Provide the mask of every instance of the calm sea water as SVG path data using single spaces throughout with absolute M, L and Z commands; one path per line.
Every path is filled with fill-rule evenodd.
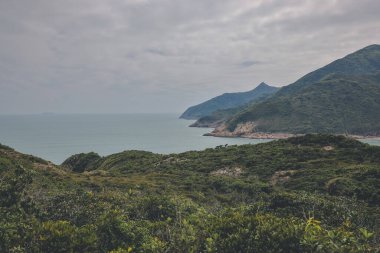
M 131 149 L 151 151 L 157 153 L 177 153 L 192 150 L 200 150 L 210 147 L 227 144 L 231 145 L 235 144 L 258 143 L 268 140 L 254 140 L 234 138 L 220 138 L 201 136 L 211 129 L 192 128 L 188 127 L 191 121 L 178 119 L 178 115 L 174 114 L 129 114 L 83 115 L 24 115 L 0 116 L 0 143 L 10 146 L 21 152 L 34 155 L 59 164 L 71 155 L 83 152 L 95 151 L 101 155 L 106 155 Z
M 238 138 L 221 138 L 201 136 L 205 133 L 211 131 L 211 129 L 187 127 L 192 121 L 178 119 L 178 115 L 174 114 L 120 114 L 90 115 L 76 114 L 72 115 L 24 115 L 0 116 L 0 143 L 10 146 L 21 152 L 34 155 L 59 164 L 72 154 L 95 151 L 101 155 L 106 155 L 132 149 L 137 150 L 144 150 L 162 154 L 177 153 L 192 150 L 202 150 L 206 148 L 229 144 L 229 145 L 265 142 L 269 140 L 257 140 Z M 380 140 L 365 140 L 371 145 L 380 145 Z

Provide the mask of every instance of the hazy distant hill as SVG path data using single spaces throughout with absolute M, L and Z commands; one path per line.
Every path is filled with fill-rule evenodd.
M 267 100 L 253 105 L 238 112 L 230 118 L 223 129 L 218 129 L 213 134 L 221 136 L 223 131 L 233 132 L 237 126 L 249 122 L 253 122 L 254 127 L 246 130 L 248 132 L 273 132 L 306 133 L 318 132 L 325 133 L 341 133 L 371 135 L 380 135 L 380 45 L 371 45 L 308 74 L 294 83 L 284 87 Z
M 247 92 L 227 93 L 213 98 L 200 104 L 191 107 L 186 110 L 180 117 L 186 119 L 198 119 L 202 117 L 211 115 L 214 112 L 220 110 L 234 108 L 238 107 L 253 101 L 262 97 L 268 95 L 275 93 L 278 89 L 278 88 L 270 86 L 264 83 L 262 83 L 252 90 Z
M 264 101 L 273 95 L 274 94 L 264 94 L 264 95 L 245 104 L 238 107 L 231 108 L 218 110 L 214 112 L 210 115 L 200 117 L 197 121 L 190 125 L 190 127 L 200 127 L 215 128 L 221 125 L 235 115 L 249 108 L 253 105 L 261 102 Z

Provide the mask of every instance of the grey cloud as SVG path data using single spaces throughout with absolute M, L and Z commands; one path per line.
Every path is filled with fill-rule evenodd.
M 26 113 L 47 111 L 62 112 L 150 112 L 182 111 L 188 106 L 213 96 L 226 92 L 249 90 L 263 80 L 269 84 L 285 85 L 294 81 L 302 75 L 335 59 L 360 48 L 380 41 L 380 3 L 376 0 L 320 0 L 253 0 L 115 0 L 111 1 L 95 0 L 36 0 L 32 1 L 2 0 L 0 6 L 0 113 Z
M 157 55 L 162 56 L 168 56 L 171 54 L 167 52 L 166 52 L 163 50 L 153 48 L 149 48 L 145 50 L 146 52 Z
M 245 68 L 253 66 L 253 65 L 262 64 L 262 62 L 253 60 L 248 60 L 244 61 L 238 64 L 240 67 Z

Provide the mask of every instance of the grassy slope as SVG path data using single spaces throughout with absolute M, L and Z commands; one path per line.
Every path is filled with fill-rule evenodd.
M 227 191 L 239 190 L 243 192 L 245 187 L 249 188 L 258 186 L 258 190 L 269 191 L 274 191 L 278 188 L 291 190 L 295 189 L 313 193 L 317 192 L 325 194 L 355 197 L 375 206 L 380 204 L 378 184 L 379 184 L 380 147 L 372 146 L 340 136 L 318 135 L 309 135 L 255 145 L 248 145 L 219 147 L 202 151 L 191 151 L 179 154 L 163 155 L 140 151 L 127 151 L 100 158 L 82 173 L 74 173 L 33 156 L 21 154 L 11 149 L 0 148 L 0 170 L 3 174 L 19 165 L 33 171 L 35 188 L 45 188 L 71 190 L 76 181 L 95 188 L 108 187 L 126 189 L 145 186 L 154 191 L 163 189 L 175 192 L 181 192 L 187 195 L 198 195 L 194 192 L 209 192 L 215 190 L 212 186 L 214 182 L 223 181 L 227 184 L 237 184 Z M 285 182 L 272 185 L 273 176 L 280 171 L 293 171 L 291 176 Z M 341 179 L 352 184 L 349 188 L 330 190 L 328 184 Z M 224 169 L 233 171 L 234 168 L 241 168 L 241 174 L 236 176 L 216 175 L 212 172 Z
M 290 93 L 296 90 L 299 90 L 306 86 L 320 81 L 328 76 L 332 74 L 347 75 L 353 76 L 370 75 L 376 74 L 380 69 L 380 45 L 374 45 L 368 46 L 333 62 L 321 68 L 309 73 L 302 77 L 294 83 L 290 85 L 284 87 L 278 94 L 283 94 Z
M 183 208 L 184 215 L 188 212 L 187 220 L 207 214 L 210 218 L 233 207 L 249 210 L 278 217 L 291 217 L 302 220 L 307 212 L 312 212 L 315 217 L 332 228 L 338 226 L 346 219 L 350 219 L 355 225 L 377 231 L 376 225 L 373 221 L 379 214 L 380 195 L 378 187 L 380 183 L 380 148 L 342 137 L 314 135 L 255 145 L 231 146 L 167 155 L 162 155 L 138 151 L 127 151 L 96 159 L 91 155 L 91 163 L 82 163 L 75 159 L 70 168 L 75 171 L 79 171 L 74 167 L 79 165 L 83 173 L 73 173 L 35 157 L 24 155 L 5 147 L 0 146 L 0 173 L 3 179 L 9 176 L 16 167 L 21 165 L 32 175 L 33 181 L 27 188 L 26 199 L 31 199 L 39 211 L 34 213 L 38 220 L 47 221 L 67 220 L 77 226 L 87 226 L 113 210 L 125 213 L 130 219 L 143 222 L 138 229 L 145 229 L 149 221 L 154 223 L 148 226 L 160 226 L 160 215 L 174 218 L 176 222 L 165 221 L 170 229 L 178 228 L 177 208 Z M 162 240 L 170 241 L 169 252 L 183 252 L 177 248 L 180 242 L 172 242 L 152 227 L 155 234 Z M 204 217 L 202 222 L 214 222 L 213 219 Z M 198 230 L 203 231 L 202 226 L 193 224 Z M 221 219 L 216 226 L 225 226 Z M 237 167 L 242 173 L 233 174 Z M 225 250 L 237 248 L 230 245 Z M 85 160 L 90 156 L 79 156 Z M 221 174 L 224 169 L 228 174 Z M 218 241 L 221 245 L 226 241 Z
M 380 45 L 372 45 L 347 56 L 308 74 L 292 84 L 282 88 L 271 98 L 259 104 L 253 106 L 235 115 L 229 122 L 228 127 L 232 131 L 239 122 L 256 121 L 258 131 L 277 132 L 306 133 L 314 132 L 329 133 L 379 134 L 380 128 L 379 124 L 380 88 L 379 69 L 380 71 Z
M 380 193 L 376 186 L 379 182 L 380 148 L 371 146 L 342 137 L 309 135 L 309 136 L 271 142 L 264 144 L 220 147 L 203 151 L 192 151 L 179 154 L 162 155 L 139 151 L 127 151 L 105 157 L 99 159 L 83 173 L 69 173 L 71 179 L 87 187 L 98 189 L 105 187 L 120 190 L 127 190 L 132 189 L 153 192 L 164 192 L 172 194 L 182 194 L 202 201 L 211 201 L 218 202 L 222 199 L 221 204 L 229 204 L 236 201 L 236 195 L 246 195 L 245 198 L 254 200 L 263 193 L 273 193 L 279 190 L 293 191 L 294 190 L 336 196 L 354 197 L 367 203 L 371 206 L 378 206 Z M 241 174 L 237 175 L 232 174 L 236 167 L 241 169 Z M 216 175 L 219 170 L 226 170 L 228 175 Z M 276 176 L 281 171 L 284 175 Z M 274 185 L 274 178 L 278 182 Z
M 272 99 L 256 105 L 232 118 L 229 123 L 232 130 L 239 122 L 253 121 L 257 122 L 259 131 L 270 132 L 313 133 L 317 132 L 328 133 L 339 133 L 380 135 L 380 74 L 372 76 L 352 77 L 334 75 L 330 76 L 319 82 L 308 86 L 297 92 Z

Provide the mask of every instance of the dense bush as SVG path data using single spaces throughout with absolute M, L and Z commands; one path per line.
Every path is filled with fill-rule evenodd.
M 13 151 L 0 153 L 0 252 L 235 252 L 376 252 L 379 245 L 379 229 L 376 221 L 380 218 L 378 196 L 379 164 L 375 156 L 379 149 L 340 137 L 317 135 L 258 145 L 231 146 L 173 155 L 157 155 L 147 152 L 129 151 L 102 158 L 96 163 L 96 170 L 90 173 L 73 173 L 29 157 Z M 361 160 L 352 157 L 352 153 L 360 155 Z M 326 145 L 335 147 L 329 150 L 323 149 Z
M 74 172 L 82 172 L 91 170 L 95 169 L 95 163 L 99 161 L 101 157 L 96 153 L 92 152 L 88 153 L 83 153 L 74 155 L 68 158 L 62 163 L 62 167 Z

